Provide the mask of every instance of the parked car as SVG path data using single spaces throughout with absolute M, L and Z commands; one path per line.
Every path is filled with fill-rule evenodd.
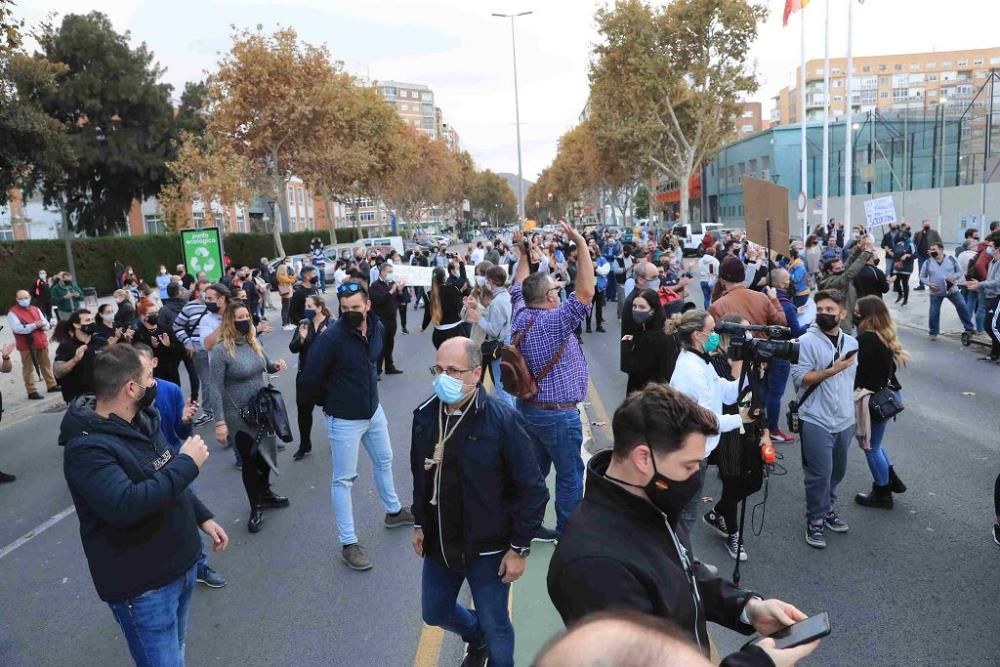
M 705 223 L 695 222 L 688 224 L 676 224 L 671 229 L 672 234 L 678 237 L 682 244 L 682 253 L 684 257 L 695 257 L 700 256 L 703 252 L 702 242 L 706 233 L 710 231 L 717 240 L 720 237 L 723 225 L 720 223 Z

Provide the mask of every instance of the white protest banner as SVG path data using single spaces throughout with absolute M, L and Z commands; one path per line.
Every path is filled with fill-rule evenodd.
M 415 287 L 430 287 L 431 283 L 433 267 L 414 266 L 402 263 L 394 264 L 393 270 L 394 280 L 399 281 L 405 281 L 406 286 Z
M 866 230 L 870 230 L 876 227 L 897 222 L 893 198 L 889 196 L 877 198 L 864 201 L 866 220 Z

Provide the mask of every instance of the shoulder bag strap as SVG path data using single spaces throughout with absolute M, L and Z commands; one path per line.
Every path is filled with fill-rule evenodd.
M 554 356 L 542 370 L 536 379 L 536 382 L 540 383 L 551 371 L 561 358 L 566 348 L 569 339 L 567 338 L 563 343 L 560 348 Z
M 533 326 L 538 317 L 538 314 L 533 318 L 532 318 L 524 329 L 515 333 L 511 343 L 512 347 L 519 348 L 520 343 L 523 338 L 530 330 Z
M 825 379 L 807 388 L 798 402 L 800 406 L 804 405 L 809 396 L 820 386 Z M 841 338 L 838 346 L 835 350 L 834 360 L 825 368 L 830 369 L 839 357 L 843 344 L 843 334 L 841 334 Z

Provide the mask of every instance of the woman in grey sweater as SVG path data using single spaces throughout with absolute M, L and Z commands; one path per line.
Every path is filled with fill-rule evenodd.
M 288 507 L 288 498 L 275 494 L 270 487 L 269 478 L 272 470 L 277 472 L 277 444 L 274 435 L 260 434 L 258 429 L 247 422 L 241 414 L 249 402 L 265 384 L 264 374 L 283 371 L 287 366 L 283 359 L 270 363 L 257 339 L 248 307 L 243 302 L 234 302 L 226 309 L 216 345 L 210 352 L 211 377 L 221 404 L 215 407 L 214 414 L 225 416 L 215 424 L 215 439 L 224 446 L 235 445 L 242 461 L 242 478 L 251 508 L 248 530 L 252 533 L 259 532 L 262 526 L 262 508 L 267 507 Z

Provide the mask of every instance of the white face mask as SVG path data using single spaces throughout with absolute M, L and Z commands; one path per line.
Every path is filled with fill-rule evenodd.
M 994 255 L 995 251 L 995 246 L 991 245 L 986 247 L 986 251 L 987 255 L 992 256 Z
M 476 279 L 476 283 L 478 287 L 482 288 L 486 286 L 486 278 L 483 276 L 477 276 Z

